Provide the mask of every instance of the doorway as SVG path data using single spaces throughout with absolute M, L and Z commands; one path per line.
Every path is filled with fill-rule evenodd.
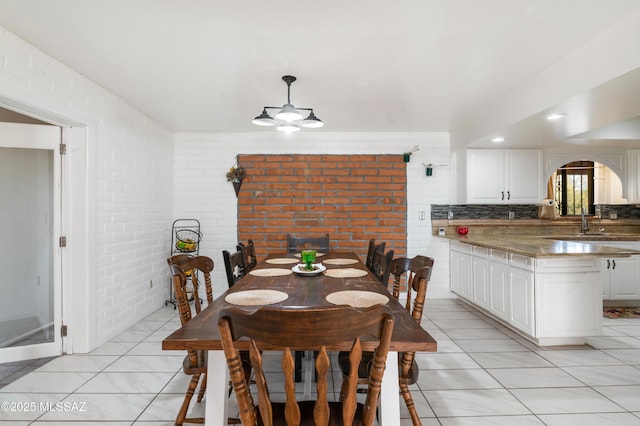
M 0 362 L 7 362 L 60 355 L 62 351 L 61 321 L 62 315 L 62 253 L 59 240 L 61 225 L 61 187 L 62 170 L 60 156 L 61 130 L 58 126 L 9 123 L 0 123 L 0 199 L 4 201 L 0 207 L 0 286 L 3 296 L 0 300 Z

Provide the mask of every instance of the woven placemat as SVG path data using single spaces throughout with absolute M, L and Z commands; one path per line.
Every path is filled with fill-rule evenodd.
M 249 272 L 249 274 L 256 276 L 266 277 L 281 276 L 292 274 L 292 269 L 276 268 L 265 268 L 263 269 L 255 269 Z
M 335 258 L 333 259 L 328 259 L 323 261 L 324 264 L 331 265 L 347 265 L 354 264 L 358 263 L 358 261 L 354 259 L 342 258 Z
M 262 289 L 248 290 L 228 294 L 225 298 L 226 303 L 243 306 L 253 306 L 275 304 L 283 301 L 288 298 L 288 294 L 277 290 Z
M 388 297 L 382 294 L 374 292 L 353 290 L 348 290 L 331 293 L 326 296 L 326 300 L 330 303 L 337 305 L 347 305 L 358 308 L 364 308 L 379 304 L 382 305 L 388 303 L 389 299 Z
M 352 278 L 363 277 L 369 274 L 367 271 L 361 269 L 351 268 L 340 268 L 338 269 L 329 269 L 323 273 L 327 276 L 335 278 Z
M 294 264 L 299 262 L 299 259 L 295 258 L 274 258 L 272 259 L 268 259 L 267 258 L 266 263 L 275 264 Z

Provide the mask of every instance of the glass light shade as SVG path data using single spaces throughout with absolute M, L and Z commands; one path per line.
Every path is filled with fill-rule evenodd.
M 300 123 L 302 127 L 309 128 L 319 128 L 324 126 L 324 123 L 314 115 L 313 111 L 311 111 L 311 112 L 307 118 L 306 118 Z
M 275 120 L 266 112 L 266 109 L 263 109 L 263 112 L 252 120 L 252 123 L 261 126 L 272 126 L 276 124 Z
M 285 104 L 281 110 L 276 114 L 276 118 L 282 120 L 289 122 L 296 120 L 302 119 L 302 116 L 298 110 L 291 104 Z
M 277 130 L 283 132 L 290 133 L 299 131 L 300 129 L 297 125 L 287 123 L 283 124 L 282 124 L 277 127 Z

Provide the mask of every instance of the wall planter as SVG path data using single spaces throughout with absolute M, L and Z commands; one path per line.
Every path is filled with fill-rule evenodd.
M 236 165 L 230 168 L 226 175 L 227 181 L 231 182 L 234 188 L 236 196 L 238 196 L 242 182 L 246 176 L 246 173 L 243 167 L 241 167 L 236 161 Z

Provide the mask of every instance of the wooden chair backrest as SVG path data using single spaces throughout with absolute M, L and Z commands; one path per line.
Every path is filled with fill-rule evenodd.
M 295 393 L 293 350 L 313 350 L 318 352 L 315 364 L 317 372 L 317 398 L 313 409 L 314 424 L 325 425 L 329 422 L 329 403 L 327 398 L 330 363 L 328 351 L 335 350 L 337 342 L 352 342 L 350 358 L 352 374 L 349 378 L 341 408 L 345 426 L 350 424 L 356 413 L 357 400 L 358 367 L 362 354 L 360 337 L 379 341 L 369 373 L 369 386 L 362 416 L 362 425 L 373 425 L 394 321 L 387 306 L 378 305 L 367 309 L 357 309 L 346 306 L 311 309 L 288 309 L 265 307 L 251 313 L 235 307 L 224 309 L 220 314 L 218 324 L 223 347 L 227 361 L 242 423 L 249 425 L 258 425 L 252 397 L 247 386 L 240 360 L 239 352 L 233 343 L 243 337 L 250 338 L 250 356 L 255 375 L 259 413 L 265 425 L 271 424 L 274 413 L 267 389 L 267 384 L 262 365 L 261 343 L 265 342 L 270 348 L 284 348 L 282 363 L 285 383 L 286 401 L 284 411 L 287 425 L 299 425 L 301 413 Z
M 256 256 L 255 247 L 253 240 L 249 239 L 246 244 L 241 242 L 236 246 L 237 251 L 241 251 L 243 256 L 244 263 L 247 273 L 253 269 L 257 266 L 258 261 Z
M 245 265 L 244 259 L 242 251 L 238 251 L 231 253 L 227 250 L 223 250 L 223 257 L 225 265 L 225 269 L 227 278 L 228 286 L 230 288 L 240 279 L 246 275 L 248 271 Z
M 202 273 L 204 278 L 206 299 L 208 304 L 213 303 L 213 298 L 211 274 L 214 268 L 214 261 L 210 258 L 202 255 L 194 256 L 186 254 L 178 254 L 167 259 L 169 266 L 176 266 L 182 271 L 186 279 L 187 275 L 191 279 L 194 291 L 194 302 L 196 313 L 200 312 L 202 307 L 198 292 L 199 282 L 199 278 L 198 273 Z
M 416 255 L 415 257 L 411 258 L 404 257 L 393 259 L 390 266 L 390 273 L 393 277 L 393 283 L 392 294 L 395 299 L 399 301 L 400 293 L 400 289 L 403 279 L 406 286 L 407 292 L 407 300 L 406 307 L 407 311 L 411 312 L 412 296 L 412 290 L 417 292 L 417 288 L 414 288 L 415 274 L 424 268 L 429 267 L 429 276 L 425 279 L 430 280 L 430 275 L 434 262 L 433 258 L 420 255 Z
M 171 273 L 174 293 L 176 304 L 181 322 L 183 326 L 191 320 L 194 315 L 191 310 L 186 289 L 187 277 L 183 269 L 176 264 L 170 262 L 170 259 L 167 259 Z M 201 351 L 191 350 L 187 350 L 188 365 L 183 365 L 183 368 L 187 369 L 191 366 L 201 365 L 202 363 L 200 358 L 206 355 Z
M 377 245 L 375 239 L 370 239 L 369 244 L 367 256 L 365 264 L 368 269 L 370 269 L 372 264 L 374 252 L 376 251 L 380 251 L 384 252 L 386 244 L 387 243 L 383 242 L 378 244 Z
M 295 237 L 290 234 L 287 234 L 287 253 L 296 253 L 304 249 L 314 249 L 318 251 L 325 252 L 329 251 L 330 239 L 329 234 L 325 234 L 324 236 L 320 237 Z
M 375 250 L 373 256 L 371 264 L 370 270 L 374 276 L 378 279 L 383 286 L 387 287 L 390 275 L 390 265 L 393 259 L 394 254 L 394 250 L 390 250 L 385 254 L 383 251 Z

